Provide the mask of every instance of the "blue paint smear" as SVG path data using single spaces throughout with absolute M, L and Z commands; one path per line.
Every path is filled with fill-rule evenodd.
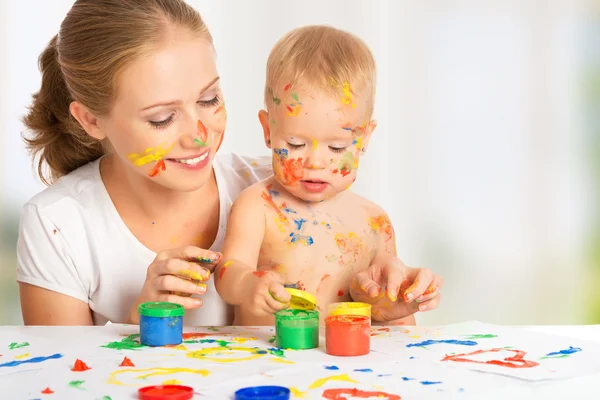
M 318 225 L 318 221 L 317 220 L 313 220 L 313 225 Z
M 402 380 L 406 381 L 415 380 L 415 378 L 402 377 Z
M 288 155 L 288 150 L 286 149 L 280 148 L 276 148 L 272 150 L 274 151 L 274 153 L 283 158 L 287 157 Z
M 326 225 L 327 229 L 332 229 L 331 225 L 328 223 Z
M 283 208 L 283 211 L 287 213 L 291 213 L 296 214 L 298 213 L 294 210 L 288 207 L 284 207 L 286 208 Z
M 325 369 L 330 370 L 339 370 L 339 367 L 338 367 L 334 365 L 330 366 L 324 366 Z
M 380 374 L 376 376 L 380 377 L 383 377 L 392 376 L 392 374 Z
M 350 131 L 354 128 L 350 127 L 342 127 L 342 129 L 349 131 Z
M 275 190 L 271 189 L 269 189 L 268 192 L 271 197 L 277 197 L 279 196 L 279 192 Z
M 294 223 L 296 224 L 297 230 L 301 230 L 302 226 L 307 220 L 301 218 L 301 219 L 298 220 L 294 219 Z
M 546 354 L 546 357 L 557 356 L 574 354 L 574 353 L 582 351 L 582 349 L 580 348 L 575 348 L 571 346 L 569 346 L 569 349 L 561 350 L 557 352 L 553 352 Z
M 38 363 L 51 359 L 56 359 L 61 358 L 64 356 L 63 355 L 59 353 L 48 356 L 42 357 L 36 357 L 24 360 L 17 360 L 1 364 L 0 363 L 0 367 L 13 367 L 18 366 L 22 364 L 33 363 Z
M 358 372 L 373 372 L 373 370 L 368 368 L 364 368 L 366 369 L 356 369 L 353 371 Z
M 293 232 L 288 235 L 292 238 L 290 243 L 294 243 L 305 240 L 307 245 L 312 245 L 314 242 L 312 237 L 310 236 L 303 236 Z
M 443 382 L 439 382 L 425 381 L 421 381 L 420 383 L 423 385 L 431 385 L 440 384 Z
M 265 350 L 259 350 L 255 351 L 255 354 L 267 354 L 269 353 Z
M 412 356 L 408 359 L 414 359 L 416 357 Z
M 434 344 L 439 344 L 443 343 L 446 344 L 450 344 L 470 346 L 474 346 L 478 344 L 477 342 L 468 340 L 427 340 L 425 341 L 416 343 L 412 343 L 405 346 L 408 347 L 421 347 L 428 346 Z

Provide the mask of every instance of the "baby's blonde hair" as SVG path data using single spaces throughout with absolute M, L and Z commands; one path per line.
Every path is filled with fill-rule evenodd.
M 294 29 L 282 37 L 272 49 L 267 62 L 265 92 L 265 106 L 269 109 L 291 93 L 295 86 L 301 83 L 321 89 L 335 97 L 340 97 L 343 102 L 345 95 L 351 103 L 350 91 L 367 95 L 367 115 L 369 119 L 373 110 L 376 87 L 376 64 L 369 48 L 360 38 L 348 32 L 324 25 L 311 25 Z

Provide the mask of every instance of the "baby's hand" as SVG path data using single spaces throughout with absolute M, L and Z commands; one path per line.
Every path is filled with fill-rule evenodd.
M 442 277 L 425 268 L 411 268 L 406 266 L 397 257 L 389 258 L 387 263 L 374 265 L 356 275 L 351 282 L 350 291 L 353 300 L 373 304 L 372 315 L 374 321 L 390 321 L 407 317 L 418 311 L 429 311 L 434 309 L 438 306 L 440 299 L 440 291 L 444 282 Z
M 278 273 L 270 271 L 257 271 L 252 273 L 252 278 L 249 282 L 248 302 L 241 306 L 247 309 L 255 316 L 262 316 L 271 315 L 283 309 L 288 308 L 290 304 L 291 296 L 288 291 L 284 289 L 283 280 Z

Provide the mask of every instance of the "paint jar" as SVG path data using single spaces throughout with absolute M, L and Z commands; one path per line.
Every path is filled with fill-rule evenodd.
M 328 316 L 337 315 L 355 315 L 371 317 L 371 305 L 366 303 L 356 302 L 340 302 L 336 303 L 332 303 L 328 305 Z
M 275 313 L 276 341 L 277 347 L 284 349 L 310 349 L 318 347 L 319 343 L 319 312 L 315 310 L 286 309 Z
M 285 387 L 277 386 L 256 386 L 254 387 L 249 387 L 241 389 L 235 392 L 235 400 L 289 400 L 291 390 Z
M 140 316 L 140 340 L 141 344 L 149 346 L 155 346 L 176 345 L 182 343 L 184 307 L 178 304 L 166 302 L 149 302 L 138 305 L 138 312 Z
M 360 356 L 369 354 L 370 350 L 371 321 L 370 317 L 362 315 L 330 315 L 325 319 L 326 331 L 326 350 L 327 354 L 335 356 Z

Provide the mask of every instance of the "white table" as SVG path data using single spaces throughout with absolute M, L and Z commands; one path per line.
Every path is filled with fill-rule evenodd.
M 100 399 L 109 394 L 113 400 L 121 398 L 132 399 L 136 398 L 137 387 L 112 386 L 107 380 L 112 371 L 118 369 L 117 364 L 125 355 L 141 365 L 144 352 L 128 351 L 120 352 L 113 349 L 100 349 L 100 345 L 123 339 L 124 335 L 137 332 L 137 327 L 113 324 L 105 327 L 24 327 L 10 326 L 0 327 L 0 365 L 22 356 L 21 360 L 45 354 L 62 353 L 64 358 L 29 365 L 32 369 L 16 373 L 7 374 L 8 368 L 0 368 L 0 399 L 88 399 Z M 485 379 L 489 390 L 483 396 L 481 392 L 471 394 L 465 393 L 442 398 L 473 399 L 576 399 L 600 399 L 600 374 L 592 374 L 563 380 L 532 382 L 500 375 L 469 372 L 474 380 Z M 592 326 L 537 326 L 521 327 L 529 331 L 563 336 L 569 338 L 600 342 L 600 325 Z M 198 332 L 213 332 L 210 340 L 217 340 L 222 333 L 227 340 L 236 335 L 245 336 L 255 336 L 267 346 L 274 346 L 267 341 L 273 334 L 272 328 L 227 327 L 217 332 L 213 329 L 193 328 Z M 238 378 L 231 378 L 246 371 L 244 362 L 225 366 L 233 371 L 227 379 L 234 386 Z M 93 368 L 89 371 L 77 373 L 69 371 L 75 358 L 80 358 Z M 361 361 L 376 365 L 386 361 L 386 355 L 372 353 Z M 74 380 L 73 376 L 81 377 L 87 390 L 65 389 L 68 382 Z M 29 346 L 7 351 L 9 343 L 22 341 L 30 342 Z M 198 377 L 194 382 L 199 382 L 197 387 L 186 380 L 183 384 L 193 385 L 197 392 L 206 386 L 204 378 Z M 184 352 L 193 349 L 194 344 L 188 344 L 186 349 L 177 356 L 189 366 L 189 356 L 185 357 Z M 308 350 L 317 357 L 328 357 L 328 363 L 337 362 L 330 356 L 325 355 L 322 350 Z M 228 395 L 206 396 L 196 395 L 193 399 L 208 398 L 233 398 L 231 389 Z M 41 388 L 50 386 L 56 393 L 49 395 L 41 394 Z M 167 354 L 156 353 L 156 358 L 162 357 L 173 365 L 174 358 L 169 359 Z M 242 340 L 228 346 L 250 346 Z M 322 398 L 311 393 L 303 398 Z M 291 365 L 277 365 L 282 368 L 295 367 Z M 278 378 L 274 377 L 271 382 L 278 385 Z M 205 360 L 198 360 L 198 365 L 204 365 Z M 211 382 L 218 382 L 217 373 Z M 149 357 L 147 362 L 156 362 Z M 302 359 L 295 365 L 301 365 Z M 183 330 L 189 332 L 191 328 Z

